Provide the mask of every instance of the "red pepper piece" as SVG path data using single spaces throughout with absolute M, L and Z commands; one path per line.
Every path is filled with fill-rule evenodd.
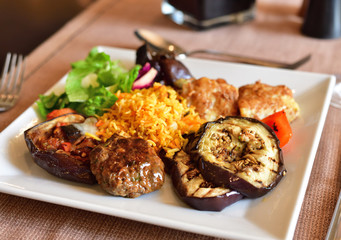
M 273 129 L 280 142 L 280 147 L 284 146 L 288 143 L 292 136 L 292 130 L 289 122 L 286 116 L 286 114 L 284 110 L 277 112 L 263 119 L 262 121 Z
M 61 143 L 61 145 L 62 149 L 66 152 L 70 152 L 71 150 L 71 143 L 69 142 L 65 142 Z

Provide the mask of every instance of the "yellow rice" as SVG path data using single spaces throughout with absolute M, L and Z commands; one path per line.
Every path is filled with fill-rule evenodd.
M 156 83 L 151 88 L 134 90 L 130 93 L 117 93 L 118 99 L 112 107 L 105 114 L 100 117 L 97 125 L 98 129 L 97 135 L 105 142 L 109 138 L 115 133 L 123 136 L 132 137 L 140 137 L 148 141 L 155 148 L 157 152 L 162 148 L 166 150 L 168 156 L 170 156 L 182 147 L 185 141 L 181 134 L 186 134 L 197 130 L 204 121 L 199 116 L 195 111 L 194 107 L 188 107 L 185 99 L 181 98 L 173 88 Z

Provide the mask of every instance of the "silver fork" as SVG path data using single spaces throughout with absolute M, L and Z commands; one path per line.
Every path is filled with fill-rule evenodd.
M 7 54 L 0 83 L 0 112 L 6 111 L 15 105 L 19 97 L 19 95 L 23 81 L 24 77 L 25 62 L 25 58 L 21 55 L 14 54 L 8 53 Z

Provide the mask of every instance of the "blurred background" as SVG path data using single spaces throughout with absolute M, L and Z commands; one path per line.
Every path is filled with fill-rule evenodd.
M 0 44 L 0 66 L 2 66 L 7 52 L 18 53 L 27 55 L 74 17 L 96 1 L 97 0 L 0 0 L 0 27 L 1 31 Z M 340 37 L 341 33 L 339 20 L 341 18 L 339 13 L 341 4 L 341 0 L 256 0 L 243 0 L 243 2 L 254 2 L 257 10 L 263 12 L 262 16 L 258 17 L 257 23 L 271 31 L 272 30 L 277 31 L 279 28 L 275 21 L 271 21 L 272 18 L 280 16 L 287 17 L 287 21 L 291 23 L 290 28 L 281 30 L 290 31 L 301 34 L 301 26 L 305 17 L 308 16 L 305 27 L 304 35 L 322 38 Z M 209 8 L 213 5 L 210 1 L 184 0 L 159 0 L 161 6 L 161 2 L 177 3 L 182 7 L 189 7 L 191 11 L 196 11 L 193 8 L 193 3 L 206 2 Z M 314 8 L 310 8 L 310 14 L 306 14 L 309 1 Z M 336 22 L 335 28 L 336 34 L 329 34 L 334 27 L 333 22 Z M 329 9 L 337 9 L 335 13 Z M 242 2 L 235 0 L 234 4 Z M 299 12 L 297 8 L 298 3 L 300 7 Z
M 26 55 L 36 48 L 36 47 L 63 26 L 67 21 L 71 19 L 96 0 L 0 0 L 0 27 L 1 31 L 0 44 L 0 67 L 4 63 L 7 52 L 18 53 Z

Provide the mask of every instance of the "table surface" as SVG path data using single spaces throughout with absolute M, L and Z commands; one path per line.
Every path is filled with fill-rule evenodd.
M 2 34 L 0 41 L 0 63 L 4 63 L 6 56 L 6 52 L 19 53 L 27 55 L 49 37 L 58 30 L 66 23 L 92 3 L 94 0 L 67 0 L 51 1 L 51 2 L 43 0 L 20 0 L 14 1 L 0 0 L 0 27 Z
M 27 56 L 27 66 L 25 74 L 25 81 L 18 104 L 10 110 L 0 114 L 0 132 L 4 129 L 37 99 L 38 95 L 43 93 L 56 83 L 70 68 L 70 63 L 84 58 L 92 47 L 100 45 L 131 49 L 135 49 L 142 44 L 134 35 L 134 29 L 145 28 L 153 30 L 168 38 L 173 39 L 187 49 L 209 48 L 233 53 L 278 60 L 278 61 L 291 62 L 311 52 L 313 58 L 298 70 L 341 75 L 341 39 L 320 40 L 304 36 L 299 32 L 303 21 L 298 15 L 302 3 L 298 0 L 281 1 L 257 0 L 257 11 L 255 20 L 239 25 L 228 25 L 205 31 L 195 31 L 175 24 L 160 13 L 160 0 L 98 0 L 80 14 L 70 21 L 66 25 Z M 185 232 L 120 218 L 52 204 L 0 193 L 0 237 L 8 239 L 52 239 L 77 238 L 150 239 L 214 239 L 211 237 Z M 341 144 L 340 139 L 341 119 L 341 111 L 330 106 L 303 203 L 294 235 L 294 239 L 324 239 L 330 223 L 341 185 Z

